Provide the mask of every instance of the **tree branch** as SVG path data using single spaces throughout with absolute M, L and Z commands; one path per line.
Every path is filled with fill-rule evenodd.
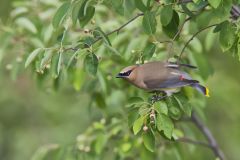
M 184 138 L 180 138 L 175 141 L 186 143 L 189 143 L 195 145 L 199 145 L 204 147 L 211 148 L 210 144 L 209 144 L 205 142 L 197 141 L 189 138 L 183 137 Z
M 188 17 L 188 19 L 187 17 L 179 28 L 178 31 L 173 38 L 172 41 L 174 41 L 181 32 L 183 28 L 186 23 L 187 22 L 193 17 Z
M 195 112 L 193 111 L 192 113 L 191 120 L 199 130 L 200 130 L 207 140 L 209 144 L 210 149 L 211 148 L 215 155 L 217 157 L 221 160 L 224 160 L 225 159 L 224 156 L 223 152 L 222 152 L 217 143 L 211 132 L 203 123 L 197 116 Z
M 179 55 L 178 60 L 179 61 L 180 60 L 182 55 L 184 52 L 186 48 L 190 43 L 198 34 L 207 29 L 215 26 L 219 24 L 214 24 L 209 26 L 208 26 L 201 29 L 194 34 L 185 44 L 182 50 Z
M 235 20 L 237 20 L 240 16 L 240 6 L 238 5 L 233 5 L 230 12 L 231 14 L 231 18 Z M 178 0 L 180 1 L 176 4 L 184 4 L 193 2 L 193 0 Z
M 114 30 L 107 33 L 106 35 L 108 36 L 116 32 L 117 33 L 121 32 L 119 31 L 121 30 L 129 24 L 138 18 L 144 15 L 144 13 L 140 13 L 138 14 L 134 17 L 132 18 L 128 21 L 116 29 L 114 29 Z M 71 48 L 65 48 L 64 51 L 73 50 L 71 51 L 76 51 L 79 49 L 77 48 L 69 47 Z M 96 43 L 103 38 L 101 37 L 99 37 L 93 41 L 91 45 L 91 46 Z
M 107 33 L 106 35 L 108 36 L 116 32 L 118 34 L 120 31 L 121 30 L 129 24 L 135 20 L 139 17 L 144 15 L 144 13 L 140 13 L 138 14 L 134 17 L 132 18 L 128 21 L 122 25 L 118 28 L 114 30 Z M 97 42 L 103 38 L 101 37 L 97 38 L 93 43 L 93 44 Z

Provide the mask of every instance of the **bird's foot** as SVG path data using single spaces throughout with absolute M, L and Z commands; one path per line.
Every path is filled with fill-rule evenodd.
M 156 92 L 156 94 L 151 97 L 150 96 L 150 100 L 152 104 L 158 101 L 160 101 L 165 98 L 169 96 L 164 92 Z

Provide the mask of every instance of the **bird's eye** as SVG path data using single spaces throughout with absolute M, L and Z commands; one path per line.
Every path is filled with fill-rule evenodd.
M 121 73 L 119 74 L 122 76 L 129 76 L 131 74 L 132 70 L 129 70 L 129 71 Z
M 125 72 L 126 76 L 129 76 L 131 74 L 132 70 L 128 70 L 130 71 Z

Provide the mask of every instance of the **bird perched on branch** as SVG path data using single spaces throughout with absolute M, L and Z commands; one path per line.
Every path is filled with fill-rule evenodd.
M 139 65 L 135 65 L 129 66 L 123 69 L 116 77 L 117 78 L 122 78 L 126 80 L 137 87 L 151 92 L 165 92 L 168 96 L 175 92 L 180 88 L 184 87 L 185 86 L 189 86 L 194 88 L 198 91 L 206 96 L 209 96 L 209 92 L 208 88 L 205 87 L 200 84 L 199 85 L 199 81 L 192 79 L 186 72 L 179 70 L 183 67 L 191 68 L 195 68 L 197 67 L 191 65 L 185 64 L 181 64 L 166 62 L 154 61 L 156 62 L 150 62 L 143 64 Z

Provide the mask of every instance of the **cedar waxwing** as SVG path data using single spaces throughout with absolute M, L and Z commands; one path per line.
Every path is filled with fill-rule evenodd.
M 185 72 L 180 70 L 181 67 L 196 68 L 196 67 L 186 64 L 180 64 L 165 62 L 155 61 L 157 62 L 151 62 L 139 65 L 137 65 L 129 66 L 123 69 L 116 77 L 118 78 L 122 78 L 126 80 L 137 87 L 151 92 L 156 91 L 161 91 L 165 92 L 168 96 L 175 92 L 179 88 L 186 86 L 190 86 L 194 88 L 205 95 L 205 96 L 209 96 L 209 89 L 199 84 L 199 81 L 195 80 L 194 80 Z

